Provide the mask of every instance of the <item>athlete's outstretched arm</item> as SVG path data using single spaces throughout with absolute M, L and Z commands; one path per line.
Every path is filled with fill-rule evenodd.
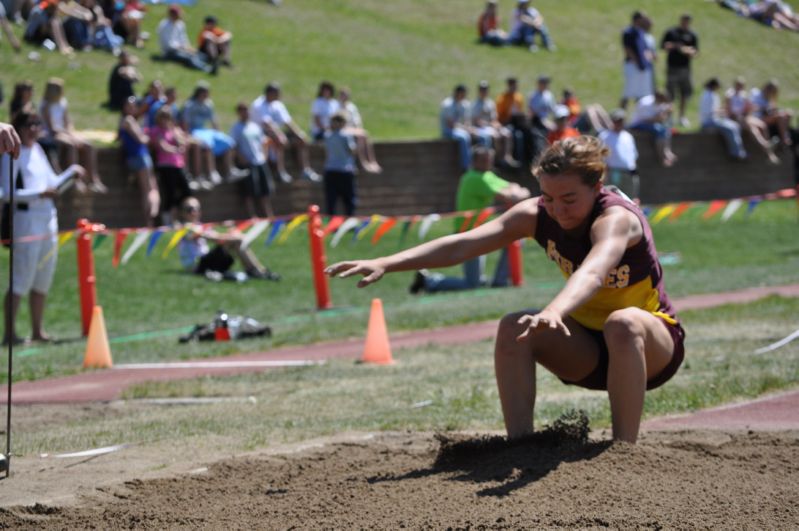
M 369 260 L 344 261 L 329 266 L 325 271 L 328 275 L 343 278 L 359 274 L 364 276 L 358 283 L 358 287 L 364 287 L 379 280 L 385 273 L 451 266 L 501 248 L 516 240 L 534 234 L 538 209 L 536 197 L 520 202 L 499 217 L 467 232 L 445 236 L 392 255 Z

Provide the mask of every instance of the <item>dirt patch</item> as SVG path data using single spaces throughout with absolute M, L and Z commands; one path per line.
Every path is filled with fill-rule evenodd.
M 799 524 L 799 432 L 765 433 L 678 432 L 646 434 L 637 446 L 588 438 L 579 423 L 571 422 L 567 431 L 557 427 L 527 440 L 508 444 L 502 437 L 405 433 L 386 433 L 281 455 L 257 455 L 224 460 L 192 474 L 149 480 L 134 480 L 82 498 L 79 504 L 67 507 L 41 505 L 0 509 L 0 527 L 49 529 L 100 528 L 191 529 L 200 527 L 237 529 L 270 528 L 507 528 L 574 527 L 671 528 L 796 528 Z

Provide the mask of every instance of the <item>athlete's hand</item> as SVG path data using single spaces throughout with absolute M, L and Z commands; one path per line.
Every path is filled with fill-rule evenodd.
M 546 330 L 561 330 L 565 336 L 570 337 L 571 333 L 559 314 L 553 311 L 546 309 L 539 313 L 534 315 L 524 315 L 518 319 L 517 323 L 526 327 L 524 331 L 515 339 L 519 342 L 525 341 L 535 333 Z
M 359 260 L 355 261 L 347 261 L 334 264 L 325 269 L 325 273 L 329 276 L 334 277 L 345 278 L 359 274 L 364 276 L 358 283 L 357 286 L 361 288 L 376 282 L 382 278 L 385 273 L 385 267 L 381 264 L 379 260 Z

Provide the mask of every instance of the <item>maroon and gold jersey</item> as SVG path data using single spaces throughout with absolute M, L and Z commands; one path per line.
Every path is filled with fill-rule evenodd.
M 557 264 L 566 278 L 579 268 L 591 249 L 590 228 L 594 220 L 609 207 L 620 206 L 635 214 L 643 228 L 643 235 L 639 242 L 626 250 L 619 263 L 611 270 L 600 289 L 585 303 L 569 315 L 588 329 L 601 330 L 610 313 L 623 308 L 636 307 L 652 313 L 672 325 L 677 324 L 676 314 L 664 288 L 662 269 L 658 259 L 651 230 L 646 218 L 639 208 L 629 200 L 606 189 L 602 189 L 597 199 L 584 233 L 577 235 L 568 234 L 547 214 L 541 197 L 539 204 L 535 239 L 545 250 L 549 258 Z

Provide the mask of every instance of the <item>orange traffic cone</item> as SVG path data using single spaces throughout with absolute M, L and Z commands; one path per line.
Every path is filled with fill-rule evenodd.
M 108 338 L 104 321 L 102 310 L 101 306 L 94 306 L 92 317 L 89 330 L 87 343 L 83 365 L 84 368 L 108 368 L 112 367 L 112 360 Z
M 395 363 L 392 356 L 386 325 L 383 312 L 382 301 L 376 297 L 372 302 L 364 351 L 361 362 L 387 365 Z

